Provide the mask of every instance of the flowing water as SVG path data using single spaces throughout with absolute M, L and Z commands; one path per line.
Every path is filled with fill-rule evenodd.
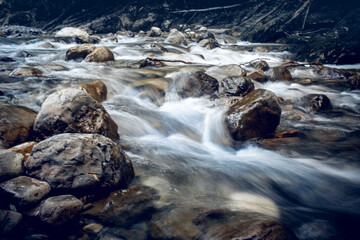
M 44 37 L 33 39 L 0 39 L 0 57 L 12 57 L 16 62 L 1 63 L 0 89 L 6 94 L 0 97 L 0 102 L 26 106 L 38 111 L 46 96 L 60 89 L 101 79 L 108 87 L 108 100 L 103 104 L 119 127 L 121 145 L 133 161 L 138 182 L 155 188 L 161 197 L 155 204 L 160 207 L 172 204 L 180 208 L 203 207 L 211 209 L 225 208 L 238 211 L 259 213 L 273 217 L 292 229 L 300 239 L 352 239 L 360 222 L 360 92 L 324 84 L 301 84 L 296 82 L 281 82 L 256 83 L 256 88 L 270 89 L 279 97 L 295 102 L 303 96 L 312 93 L 325 93 L 332 102 L 334 110 L 325 114 L 312 114 L 302 111 L 305 117 L 297 121 L 289 117 L 294 109 L 283 107 L 281 126 L 287 129 L 296 129 L 300 131 L 299 137 L 266 144 L 253 141 L 238 147 L 233 147 L 223 122 L 224 108 L 218 107 L 210 97 L 181 99 L 176 93 L 176 85 L 181 83 L 191 72 L 203 70 L 212 75 L 222 76 L 219 66 L 231 64 L 241 65 L 246 68 L 248 62 L 258 58 L 265 59 L 271 67 L 280 65 L 285 58 L 292 57 L 290 52 L 281 50 L 282 45 L 269 45 L 270 52 L 248 51 L 258 45 L 240 41 L 232 45 L 224 43 L 218 35 L 222 48 L 208 50 L 192 43 L 185 47 L 167 44 L 160 38 L 113 36 L 103 36 L 100 44 L 108 47 L 114 52 L 116 61 L 110 63 L 64 62 L 65 51 L 75 44 L 52 42 L 54 49 L 45 49 L 40 45 L 52 39 Z M 137 62 L 149 56 L 163 59 L 189 61 L 197 64 L 169 63 L 165 67 L 139 69 Z M 42 77 L 13 78 L 7 76 L 11 70 L 20 66 L 30 66 L 38 68 L 44 73 Z M 321 77 L 309 68 L 291 71 L 296 79 L 310 79 L 315 83 Z M 166 53 L 154 42 L 166 48 Z M 341 66 L 348 69 L 360 66 Z

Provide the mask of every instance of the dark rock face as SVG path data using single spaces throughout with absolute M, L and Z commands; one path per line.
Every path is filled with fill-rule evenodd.
M 94 134 L 59 134 L 39 143 L 35 146 L 26 164 L 29 176 L 48 182 L 53 189 L 68 190 L 80 190 L 86 192 L 96 189 L 114 187 L 119 185 L 124 186 L 128 185 L 134 176 L 134 172 L 131 161 L 123 151 L 110 139 L 100 135 Z
M 66 61 L 74 60 L 78 60 L 80 61 L 86 58 L 86 56 L 90 54 L 94 49 L 95 51 L 95 45 L 91 44 L 83 44 L 79 46 L 77 46 L 71 47 L 71 48 L 67 50 L 65 58 Z
M 5 182 L 0 185 L 0 189 L 5 196 L 11 201 L 11 203 L 18 207 L 23 207 L 38 202 L 50 192 L 50 185 L 47 183 L 39 180 L 24 176 L 22 176 L 9 180 Z
M 24 172 L 24 156 L 19 153 L 14 152 L 9 150 L 5 150 L 1 149 L 0 152 L 0 182 L 2 182 L 12 178 L 17 177 L 23 174 Z
M 220 82 L 219 95 L 232 96 L 244 96 L 255 89 L 254 84 L 249 78 L 243 77 L 229 77 L 224 79 Z
M 118 129 L 116 124 L 100 103 L 95 100 L 87 93 L 81 89 L 73 89 L 69 88 L 54 93 L 48 96 L 44 102 L 34 124 L 34 131 L 43 137 L 50 136 L 66 132 L 79 133 L 96 133 L 101 134 L 115 140 L 119 140 Z
M 311 94 L 304 96 L 301 100 L 302 104 L 308 111 L 313 112 L 319 112 L 323 111 L 330 110 L 332 109 L 332 105 L 330 100 L 326 95 L 322 94 Z
M 21 222 L 22 220 L 22 215 L 19 213 L 11 211 L 1 210 L 0 211 L 0 232 L 1 234 L 5 234 L 11 231 L 17 227 Z
M 32 110 L 25 107 L 20 106 L 6 105 L 2 105 L 0 108 L 0 134 L 3 147 L 8 147 L 16 145 L 27 141 L 31 135 L 36 116 L 36 113 Z
M 240 141 L 247 140 L 253 138 L 263 137 L 274 132 L 280 121 L 281 109 L 277 101 L 275 94 L 267 90 L 259 89 L 249 93 L 245 97 L 237 99 L 232 99 L 233 103 L 225 114 L 225 119 L 226 125 L 231 135 L 235 140 Z
M 31 216 L 39 218 L 43 223 L 48 224 L 54 226 L 60 226 L 68 222 L 78 215 L 81 210 L 82 210 L 83 204 L 80 200 L 75 197 L 71 195 L 60 195 L 62 196 L 51 197 L 43 201 L 40 206 L 35 209 L 32 213 L 30 213 Z
M 106 100 L 107 98 L 107 88 L 103 81 L 98 80 L 100 81 L 91 82 L 93 83 L 81 84 L 80 86 L 85 89 L 88 94 L 94 99 L 99 102 L 102 102 Z
M 179 95 L 183 97 L 198 97 L 207 95 L 211 95 L 217 92 L 219 88 L 219 84 L 217 80 L 214 78 L 204 73 L 204 72 L 199 71 L 192 74 L 191 74 L 189 78 L 185 80 L 185 83 L 177 88 Z

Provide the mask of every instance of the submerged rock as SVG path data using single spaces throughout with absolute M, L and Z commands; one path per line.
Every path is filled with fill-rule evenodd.
M 326 95 L 322 94 L 310 94 L 305 96 L 300 100 L 302 103 L 302 104 L 308 111 L 313 112 L 318 112 L 330 110 L 332 109 L 332 105 L 330 100 Z
M 19 176 L 23 174 L 24 172 L 24 158 L 21 154 L 8 150 L 0 149 L 0 182 L 2 182 Z
M 10 105 L 0 105 L 0 128 L 1 144 L 5 147 L 9 147 L 26 142 L 31 136 L 32 130 L 36 117 L 36 113 L 32 110 L 28 108 L 22 106 Z
M 0 184 L 0 189 L 6 198 L 10 200 L 11 203 L 18 207 L 24 207 L 38 202 L 50 192 L 50 185 L 46 182 L 40 181 L 36 179 L 25 176 L 22 176 L 12 179 Z
M 85 61 L 88 62 L 102 62 L 113 61 L 115 60 L 114 55 L 108 48 L 104 46 L 99 46 L 101 47 L 98 47 L 89 54 L 86 56 Z
M 83 44 L 81 45 L 72 47 L 67 50 L 65 58 L 66 61 L 75 60 L 80 60 L 80 61 L 86 58 L 86 56 L 90 54 L 96 48 L 95 45 L 91 44 Z
M 22 219 L 22 215 L 19 213 L 11 211 L 4 210 L 0 210 L 0 234 L 5 234 L 13 230 L 21 223 Z
M 19 77 L 39 76 L 43 75 L 42 74 L 42 73 L 39 69 L 31 67 L 21 67 L 16 69 L 10 73 L 10 76 Z
M 183 97 L 198 97 L 207 95 L 211 95 L 215 94 L 218 90 L 219 88 L 219 84 L 217 80 L 203 72 L 199 71 L 194 73 L 193 73 L 189 76 L 190 77 L 184 80 L 186 81 L 181 83 L 179 82 L 175 82 L 175 87 L 179 95 Z
M 57 37 L 75 37 L 79 39 L 84 43 L 90 42 L 89 41 L 89 34 L 85 31 L 81 29 L 72 27 L 66 27 L 64 28 L 63 28 L 54 35 Z
M 88 192 L 98 189 L 115 187 L 128 185 L 134 176 L 134 172 L 131 161 L 125 153 L 109 138 L 96 134 L 71 134 L 67 133 L 54 136 L 39 143 L 35 146 L 26 164 L 27 171 L 29 176 L 48 182 L 53 189 L 72 190 Z
M 94 99 L 99 102 L 102 102 L 106 100 L 107 98 L 107 88 L 103 81 L 99 81 L 101 80 L 90 83 L 81 84 L 80 87 L 81 87 L 86 90 L 87 93 Z
M 179 31 L 176 29 L 171 29 L 171 30 L 168 36 L 165 41 L 166 42 L 174 44 L 181 44 L 185 38 L 184 34 Z
M 101 134 L 115 140 L 119 140 L 118 128 L 116 124 L 101 104 L 95 100 L 87 93 L 81 89 L 69 88 L 54 93 L 48 96 L 42 105 L 41 109 L 36 118 L 34 126 L 34 131 L 38 133 L 41 137 L 46 137 L 66 132 L 73 133 L 96 133 Z
M 41 48 L 51 49 L 56 48 L 54 45 L 48 42 L 46 42 L 40 45 Z
M 225 78 L 220 82 L 219 95 L 232 96 L 244 96 L 255 89 L 254 84 L 249 78 L 243 77 L 227 77 L 229 78 Z
M 254 138 L 263 137 L 273 133 L 280 122 L 281 108 L 274 93 L 267 90 L 259 89 L 249 93 L 245 97 L 237 99 L 232 99 L 233 103 L 225 114 L 225 123 L 233 139 L 238 141 L 242 141 Z

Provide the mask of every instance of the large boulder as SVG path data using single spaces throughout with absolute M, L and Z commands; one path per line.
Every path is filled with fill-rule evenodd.
M 42 105 L 41 109 L 36 118 L 34 126 L 34 131 L 38 133 L 41 137 L 46 137 L 62 133 L 96 133 L 101 134 L 115 140 L 119 140 L 118 128 L 116 124 L 101 104 L 95 100 L 85 91 L 81 89 L 67 88 L 49 95 Z
M 24 158 L 22 154 L 14 152 L 13 151 L 0 149 L 0 182 L 2 182 L 12 178 L 17 177 L 23 174 L 24 172 Z
M 26 166 L 29 176 L 49 183 L 52 189 L 65 190 L 72 190 L 88 192 L 98 189 L 105 189 L 118 186 L 127 186 L 134 176 L 134 172 L 131 161 L 125 153 L 110 139 L 101 135 L 95 134 L 71 134 L 67 133 L 54 136 L 39 143 L 35 146 L 25 166 Z
M 78 60 L 80 61 L 86 58 L 86 56 L 90 54 L 96 48 L 95 45 L 91 44 L 83 44 L 81 45 L 72 47 L 67 50 L 65 58 L 66 61 L 74 60 Z
M 42 74 L 42 73 L 39 69 L 31 67 L 21 67 L 14 70 L 10 73 L 10 76 L 19 77 L 24 77 L 37 76 L 41 76 Z
M 113 61 L 115 60 L 114 55 L 108 48 L 104 46 L 99 46 L 101 47 L 98 47 L 89 54 L 86 56 L 85 61 L 88 62 L 102 62 Z
M 32 110 L 28 108 L 20 106 L 12 105 L 0 105 L 0 130 L 1 142 L 4 147 L 9 147 L 25 142 L 30 138 L 35 120 L 37 114 Z
M 35 209 L 30 213 L 30 216 L 36 217 L 40 219 L 44 223 L 53 226 L 60 226 L 66 224 L 79 214 L 80 211 L 82 210 L 83 204 L 80 200 L 75 197 L 71 195 L 62 195 L 60 196 L 51 197 L 45 200 Z
M 174 84 L 177 91 L 180 96 L 185 97 L 198 97 L 207 95 L 211 95 L 215 94 L 218 90 L 219 88 L 219 84 L 217 80 L 203 72 L 199 71 L 194 73 L 193 73 L 186 79 L 184 79 L 184 82 L 175 82 Z
M 243 77 L 227 77 L 229 78 L 225 78 L 220 82 L 219 95 L 228 96 L 244 96 L 255 89 L 254 84 L 249 78 Z
M 57 37 L 74 37 L 78 38 L 82 42 L 86 43 L 89 42 L 90 38 L 88 33 L 85 31 L 81 29 L 72 27 L 67 27 L 63 28 L 54 35 Z
M 22 215 L 19 213 L 11 211 L 4 210 L 0 210 L 0 235 L 5 234 L 13 230 L 14 229 L 21 223 L 22 219 Z
M 107 88 L 103 81 L 99 81 L 101 80 L 90 83 L 81 84 L 80 87 L 81 87 L 86 90 L 87 93 L 94 99 L 99 102 L 102 102 L 106 100 L 107 98 Z
M 1 191 L 11 203 L 18 207 L 24 207 L 38 202 L 49 193 L 51 189 L 49 183 L 45 182 L 25 176 L 22 176 L 12 179 L 0 184 L 0 189 Z
M 242 141 L 254 138 L 264 137 L 275 132 L 275 130 L 280 121 L 281 112 L 281 108 L 274 93 L 267 90 L 259 89 L 249 93 L 245 97 L 231 100 L 233 102 L 225 114 L 225 123 L 233 139 L 238 141 Z
M 168 36 L 165 40 L 165 42 L 171 43 L 174 44 L 178 44 L 182 43 L 185 39 L 185 35 L 176 29 L 171 29 L 171 30 Z

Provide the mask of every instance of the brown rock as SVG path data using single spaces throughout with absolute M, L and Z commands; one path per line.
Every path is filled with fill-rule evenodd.
M 255 89 L 254 84 L 249 78 L 243 77 L 228 77 L 223 79 L 220 83 L 219 94 L 219 96 L 244 96 Z
M 251 61 L 250 66 L 256 69 L 256 70 L 260 70 L 258 69 L 265 71 L 269 70 L 269 66 L 267 62 L 263 60 L 261 60 L 259 61 L 252 62 Z
M 272 81 L 281 80 L 291 80 L 292 78 L 290 71 L 284 66 L 278 66 L 280 67 L 276 67 L 272 68 L 268 71 L 269 77 Z
M 251 79 L 262 83 L 266 82 L 267 78 L 263 71 L 264 70 L 259 69 L 257 70 L 256 70 L 247 74 L 247 77 Z
M 108 48 L 104 46 L 99 46 L 101 47 L 98 47 L 90 53 L 90 54 L 86 56 L 85 61 L 88 62 L 102 62 L 113 61 L 115 60 L 114 55 Z
M 294 130 L 290 131 L 286 131 L 278 132 L 274 134 L 274 138 L 283 138 L 294 137 L 298 136 L 299 132 L 298 130 Z
M 43 48 L 51 49 L 56 48 L 54 45 L 48 42 L 46 42 L 42 44 L 41 43 L 40 47 Z
M 0 134 L 3 147 L 9 147 L 26 142 L 31 135 L 36 116 L 36 113 L 32 110 L 28 108 L 20 106 L 12 105 L 2 105 L 0 108 Z
M 42 74 L 42 73 L 39 69 L 31 67 L 20 67 L 11 72 L 10 75 L 11 76 L 19 77 L 19 76 L 23 77 L 36 76 L 41 76 Z
M 107 98 L 107 88 L 105 84 L 101 81 L 100 80 L 92 83 L 81 84 L 80 86 L 84 89 L 85 89 L 88 94 L 97 101 L 100 102 L 102 102 L 106 100 Z
M 27 142 L 19 145 L 14 146 L 8 150 L 14 151 L 23 155 L 24 157 L 24 162 L 25 164 L 29 156 L 32 151 L 33 148 L 36 144 L 36 142 Z
M 67 50 L 65 58 L 66 61 L 75 60 L 80 60 L 80 61 L 86 58 L 91 52 L 95 50 L 95 45 L 91 44 L 83 44 L 81 45 L 72 47 Z

